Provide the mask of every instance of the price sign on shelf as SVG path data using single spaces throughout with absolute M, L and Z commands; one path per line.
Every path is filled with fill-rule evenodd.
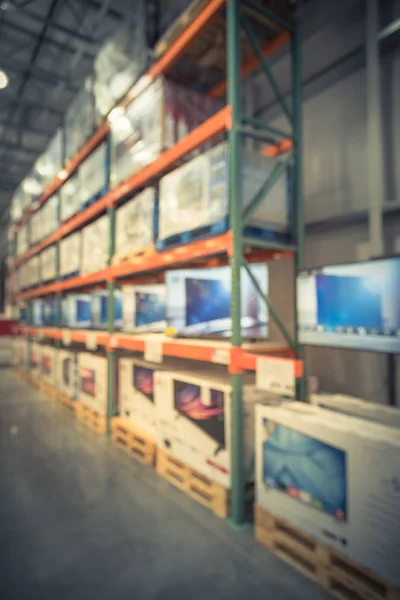
M 117 336 L 113 335 L 111 335 L 109 339 L 109 346 L 114 349 L 118 347 L 118 340 Z
M 295 367 L 293 361 L 286 359 L 269 358 L 260 356 L 257 360 L 256 371 L 256 385 L 259 389 L 291 397 L 295 396 Z
M 220 364 L 229 365 L 230 361 L 230 350 L 227 348 L 216 348 L 213 350 L 212 357 L 212 362 Z
M 96 334 L 92 333 L 88 333 L 86 337 L 86 340 L 85 345 L 87 350 L 93 351 L 97 350 L 97 339 Z
M 71 332 L 68 330 L 63 330 L 62 333 L 62 341 L 63 345 L 68 346 L 71 344 Z
M 162 341 L 149 339 L 145 341 L 144 360 L 155 363 L 163 363 L 163 356 Z

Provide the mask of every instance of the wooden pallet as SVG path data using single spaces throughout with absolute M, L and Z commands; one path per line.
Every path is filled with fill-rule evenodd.
M 39 380 L 39 384 L 38 387 L 41 392 L 49 398 L 52 399 L 56 399 L 58 395 L 58 392 L 56 388 L 50 384 L 42 380 Z
M 59 401 L 62 405 L 63 406 L 74 414 L 75 414 L 76 404 L 76 400 L 71 398 L 66 394 L 60 391 L 58 395 L 58 399 Z
M 157 464 L 156 469 L 158 474 L 199 502 L 208 508 L 218 516 L 222 518 L 227 518 L 229 511 L 229 492 L 219 484 L 201 474 L 173 456 L 158 448 L 157 453 Z
M 147 465 L 154 466 L 156 458 L 156 442 L 148 434 L 141 431 L 121 417 L 112 418 L 111 425 L 112 439 L 126 452 L 141 462 Z
M 41 380 L 36 376 L 31 374 L 30 374 L 28 379 L 33 386 L 38 389 L 40 389 Z
M 118 265 L 124 262 L 129 262 L 134 264 L 139 262 L 145 257 L 153 255 L 156 252 L 154 243 L 150 245 L 145 247 L 139 250 L 135 250 L 127 253 L 116 255 L 112 258 L 112 265 Z
M 96 411 L 85 405 L 81 402 L 77 400 L 75 408 L 75 412 L 77 419 L 83 423 L 89 428 L 93 431 L 99 434 L 104 435 L 107 430 L 107 421 L 105 416 L 101 415 Z
M 332 595 L 341 600 L 400 600 L 400 589 L 395 588 L 367 569 L 355 563 L 340 553 L 331 549 L 326 545 L 291 525 L 283 519 L 275 517 L 260 507 L 255 506 L 255 534 L 257 541 L 269 549 L 286 562 L 328 590 Z

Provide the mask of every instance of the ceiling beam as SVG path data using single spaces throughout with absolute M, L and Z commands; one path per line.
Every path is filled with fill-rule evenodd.
M 46 137 L 46 140 L 50 138 L 53 132 L 46 132 L 42 129 L 36 128 L 30 125 L 23 127 L 23 133 L 31 133 L 39 136 Z M 20 126 L 19 124 L 10 123 L 8 120 L 0 119 L 0 127 L 12 129 L 18 131 Z
M 0 58 L 0 64 L 2 68 L 13 71 L 15 73 L 26 76 L 27 74 L 31 77 L 49 85 L 58 85 L 58 83 L 64 79 L 62 76 L 57 73 L 48 71 L 37 67 L 28 67 L 24 64 L 11 58 L 2 56 Z M 71 91 L 73 93 L 78 93 L 79 88 L 70 84 L 69 82 L 66 82 L 65 86 L 67 90 Z
M 125 20 L 125 19 L 124 15 L 114 9 L 110 7 L 106 11 L 105 15 L 121 23 Z M 97 10 L 101 9 L 102 7 L 102 2 L 101 2 L 94 0 L 78 0 L 79 3 L 84 4 L 88 6 Z
M 23 153 L 29 155 L 35 156 L 39 156 L 42 151 L 42 149 L 29 148 L 26 148 L 18 144 L 13 143 L 0 140 L 0 147 L 5 148 L 8 152 L 8 150 L 14 152 L 14 151 Z
M 26 100 L 17 95 L 6 92 L 3 90 L 0 96 L 0 102 L 7 102 L 12 104 L 16 104 L 24 106 L 29 109 L 41 111 L 46 112 L 60 118 L 60 121 L 63 116 L 64 112 L 56 109 L 54 107 L 44 104 L 38 102 L 34 102 Z

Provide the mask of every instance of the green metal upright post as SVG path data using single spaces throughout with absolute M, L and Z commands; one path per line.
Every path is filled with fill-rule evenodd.
M 298 271 L 304 267 L 304 248 L 305 244 L 304 231 L 303 188 L 302 161 L 302 94 L 301 89 L 302 67 L 301 52 L 302 54 L 299 22 L 297 21 L 292 32 L 291 44 L 292 92 L 293 136 L 293 191 L 293 202 L 294 210 L 293 215 L 294 221 L 293 225 L 296 247 L 295 262 L 296 276 Z M 294 333 L 298 356 L 303 360 L 304 368 L 304 373 L 303 377 L 297 380 L 296 390 L 298 399 L 302 401 L 307 401 L 307 381 L 304 348 L 298 342 L 297 300 L 296 285 L 295 287 L 294 318 Z
M 232 329 L 231 343 L 233 347 L 240 347 L 242 342 L 241 329 L 241 287 L 242 221 L 241 217 L 242 205 L 241 164 L 242 121 L 241 98 L 241 83 L 240 66 L 241 62 L 240 41 L 240 0 L 230 0 L 227 5 L 227 63 L 228 101 L 232 110 L 232 123 L 229 135 L 229 209 L 230 226 L 233 234 L 233 252 L 230 259 L 231 271 L 231 307 Z M 243 457 L 244 453 L 244 424 L 242 391 L 243 383 L 241 374 L 231 374 L 232 395 L 231 402 L 231 523 L 237 527 L 243 524 L 245 519 L 245 478 Z
M 115 398 L 115 375 L 116 361 L 115 350 L 107 350 L 108 376 L 108 392 L 107 415 L 107 433 L 110 434 L 110 419 L 114 416 Z M 114 302 L 115 282 L 108 282 L 107 286 L 108 294 L 107 310 L 108 322 L 108 332 L 111 334 L 115 332 L 114 313 Z M 108 210 L 109 222 L 109 247 L 108 264 L 111 264 L 115 251 L 115 208 L 113 207 Z

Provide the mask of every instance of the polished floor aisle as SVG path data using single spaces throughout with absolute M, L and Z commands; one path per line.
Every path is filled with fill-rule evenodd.
M 0 369 L 0 599 L 5 600 L 104 600 L 327 600 L 330 596 L 254 542 L 251 533 L 237 534 L 224 522 L 117 449 L 104 438 L 92 433 L 72 418 L 66 410 L 23 383 L 10 370 Z

